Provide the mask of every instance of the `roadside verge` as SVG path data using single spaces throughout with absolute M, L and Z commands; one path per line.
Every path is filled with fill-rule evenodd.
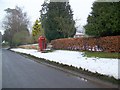
M 29 54 L 22 53 L 13 51 L 12 52 L 18 53 L 22 55 L 27 58 L 31 58 L 30 59 L 35 61 L 36 62 L 46 65 L 53 68 L 58 69 L 63 71 L 74 75 L 79 77 L 80 78 L 88 81 L 92 81 L 93 83 L 97 83 L 102 85 L 106 85 L 106 87 L 111 88 L 118 88 L 119 82 L 120 84 L 119 80 L 114 80 L 116 79 L 112 78 L 98 74 L 99 73 L 93 73 L 86 70 L 82 70 L 81 68 L 79 69 L 72 66 L 64 65 L 63 64 L 52 61 L 47 60 L 43 58 L 38 58 Z

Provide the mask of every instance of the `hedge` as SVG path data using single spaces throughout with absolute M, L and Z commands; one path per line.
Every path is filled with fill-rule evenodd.
M 51 43 L 54 49 L 60 49 L 75 50 L 79 50 L 84 51 L 82 50 L 91 51 L 96 51 L 111 52 L 120 52 L 120 43 L 119 45 L 120 36 L 109 36 L 105 37 L 98 37 L 100 38 L 91 37 L 85 38 L 87 37 L 76 38 L 72 38 L 58 39 L 51 41 Z
M 29 49 L 34 49 L 39 50 L 39 49 L 38 45 L 20 45 L 22 46 L 18 46 L 18 48 Z

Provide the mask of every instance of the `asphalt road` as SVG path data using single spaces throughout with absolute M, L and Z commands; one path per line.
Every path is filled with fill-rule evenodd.
M 10 51 L 3 49 L 2 54 L 2 88 L 101 88 L 104 86 L 87 81 L 85 81 L 77 77 L 65 72 L 47 66 L 33 61 L 20 55 Z

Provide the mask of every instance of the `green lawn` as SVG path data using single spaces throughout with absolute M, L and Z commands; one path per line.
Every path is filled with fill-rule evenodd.
M 84 55 L 85 53 L 85 56 L 89 57 L 93 57 L 106 58 L 119 58 L 120 60 L 120 53 L 114 53 L 102 52 L 93 52 L 85 51 Z

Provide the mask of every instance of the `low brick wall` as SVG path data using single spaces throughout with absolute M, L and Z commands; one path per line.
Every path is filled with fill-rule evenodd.
M 120 43 L 119 45 L 120 36 L 109 36 L 105 37 L 95 38 L 91 37 L 87 38 L 83 37 L 79 38 L 72 38 L 58 39 L 51 41 L 51 45 L 52 44 L 54 49 L 60 49 L 75 50 L 82 50 L 93 51 L 97 51 L 112 52 L 120 52 Z

